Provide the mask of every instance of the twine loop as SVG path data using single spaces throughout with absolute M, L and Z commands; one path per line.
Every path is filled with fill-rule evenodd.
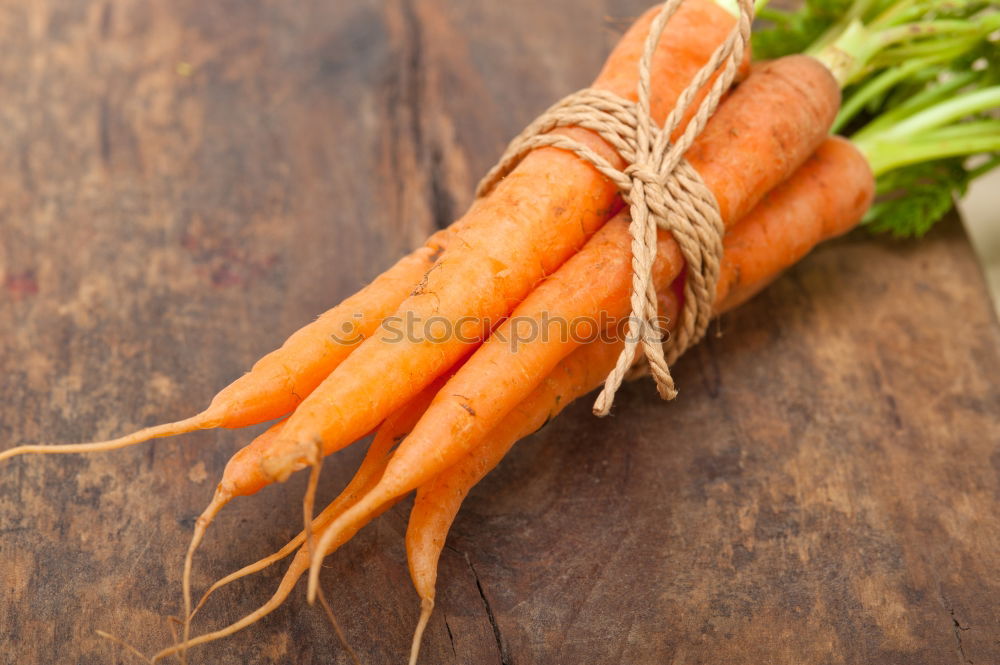
M 667 0 L 652 22 L 640 61 L 636 103 L 599 89 L 587 88 L 568 95 L 544 112 L 511 142 L 497 164 L 480 182 L 475 195 L 484 196 L 531 151 L 545 146 L 570 151 L 589 163 L 616 186 L 629 207 L 632 262 L 631 312 L 625 345 L 594 406 L 594 413 L 605 416 L 610 410 L 615 393 L 632 368 L 637 350 L 641 347 L 661 397 L 671 400 L 678 393 L 668 367 L 690 346 L 702 339 L 710 319 L 721 257 L 724 226 L 715 197 L 683 156 L 703 129 L 736 75 L 748 43 L 753 15 L 753 0 L 736 0 L 740 14 L 732 31 L 682 92 L 661 129 L 653 121 L 650 109 L 651 61 L 665 26 L 684 0 Z M 657 321 L 657 299 L 651 278 L 657 252 L 657 229 L 668 231 L 677 243 L 686 264 L 684 303 L 676 330 L 666 341 Z M 616 150 L 627 166 L 621 170 L 586 145 L 550 130 L 573 126 L 590 129 Z M 703 99 L 695 106 L 695 98 L 717 71 L 717 76 Z M 691 108 L 694 112 L 675 141 L 671 141 Z

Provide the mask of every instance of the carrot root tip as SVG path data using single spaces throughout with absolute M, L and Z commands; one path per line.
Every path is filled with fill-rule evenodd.
M 32 444 L 13 447 L 0 453 L 0 462 L 25 454 L 73 454 L 112 451 L 145 442 L 152 439 L 178 435 L 218 426 L 221 421 L 213 414 L 207 410 L 189 418 L 141 429 L 117 438 L 94 442 L 67 444 Z
M 323 609 L 341 644 L 352 660 L 355 665 L 360 665 L 360 660 L 356 653 L 350 645 L 325 596 L 320 589 L 318 596 Z
M 101 630 L 96 630 L 95 632 L 98 636 L 111 642 L 121 647 L 134 655 L 146 663 L 152 665 L 155 661 L 155 659 L 151 659 L 143 654 L 133 646 L 124 640 Z
M 197 549 L 200 545 L 208 528 L 214 520 L 220 510 L 228 503 L 232 496 L 220 484 L 209 504 L 197 519 L 184 561 L 182 577 L 182 593 L 184 612 L 182 646 L 180 656 L 183 664 L 186 660 L 186 647 L 190 634 L 191 622 L 195 612 L 201 607 L 201 602 L 192 612 L 191 601 L 191 578 L 193 566 L 193 558 Z M 208 598 L 206 593 L 202 601 Z
M 434 608 L 434 602 L 433 598 L 426 597 L 421 599 L 421 613 L 413 636 L 409 660 L 409 665 L 417 665 L 422 638 Z

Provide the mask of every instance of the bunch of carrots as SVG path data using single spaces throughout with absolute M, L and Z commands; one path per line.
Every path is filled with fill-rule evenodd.
M 613 185 L 589 164 L 567 150 L 537 148 L 464 215 L 356 293 L 300 330 L 217 395 L 201 414 L 108 441 L 87 444 L 22 446 L 0 453 L 0 460 L 21 454 L 105 451 L 201 429 L 277 422 L 232 457 L 207 508 L 197 521 L 183 571 L 184 633 L 180 642 L 154 655 L 154 661 L 242 630 L 278 607 L 307 573 L 309 602 L 317 596 L 321 561 L 381 513 L 412 492 L 416 494 L 405 539 L 409 566 L 421 609 L 409 662 L 416 663 L 422 633 L 434 608 L 437 564 L 451 524 L 470 489 L 501 461 L 512 446 L 602 383 L 623 349 L 622 335 L 565 335 L 566 321 L 622 321 L 629 315 L 632 268 L 628 212 Z M 995 34 L 1000 25 L 996 3 L 948 0 L 825 0 L 791 14 L 757 8 L 774 27 L 754 35 L 754 48 L 768 60 L 745 60 L 736 81 L 685 156 L 717 200 L 727 232 L 713 310 L 718 315 L 744 302 L 821 242 L 865 223 L 901 234 L 919 234 L 938 218 L 971 179 L 998 163 L 1000 121 L 988 113 L 1000 105 Z M 211 521 L 226 504 L 308 467 L 312 473 L 303 506 L 305 529 L 281 550 L 214 583 L 195 606 L 189 589 L 194 554 Z M 685 0 L 668 23 L 652 57 L 651 112 L 661 124 L 691 81 L 736 25 L 736 7 L 727 0 Z M 248 616 L 221 630 L 191 637 L 191 620 L 214 590 L 290 556 L 292 561 L 272 598 Z M 612 52 L 592 86 L 635 101 L 640 56 L 658 6 L 637 19 Z M 653 275 L 661 316 L 668 328 L 684 304 L 685 263 L 671 234 L 659 231 Z M 374 433 L 362 465 L 342 493 L 316 516 L 313 499 L 322 459 Z M 432 317 L 451 324 L 451 334 L 442 338 L 401 335 L 384 324 L 388 319 L 426 321 Z M 556 128 L 621 168 L 622 156 L 587 128 Z M 972 164 L 965 158 L 982 153 L 987 159 Z M 528 322 L 532 336 L 517 330 Z

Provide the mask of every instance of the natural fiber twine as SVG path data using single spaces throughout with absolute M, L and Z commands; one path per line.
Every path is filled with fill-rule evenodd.
M 684 159 L 684 155 L 709 120 L 735 76 L 748 43 L 753 15 L 753 0 L 737 0 L 740 15 L 733 30 L 684 90 L 662 127 L 655 126 L 650 110 L 650 63 L 667 22 L 684 0 L 667 0 L 652 23 L 639 66 L 637 104 L 605 91 L 589 88 L 570 94 L 542 114 L 511 142 L 496 166 L 479 183 L 476 196 L 484 196 L 532 150 L 546 146 L 573 152 L 614 183 L 630 208 L 633 270 L 630 318 L 625 346 L 593 407 L 597 416 L 609 413 L 615 393 L 632 368 L 637 348 L 641 346 L 661 397 L 671 400 L 678 393 L 668 367 L 689 347 L 702 338 L 710 320 L 721 256 L 724 228 L 717 202 L 696 171 Z M 669 231 L 678 244 L 686 264 L 684 304 L 675 333 L 666 340 L 656 322 L 657 300 L 652 285 L 652 269 L 656 254 L 657 227 Z M 621 171 L 588 147 L 566 136 L 547 133 L 554 128 L 578 126 L 595 132 L 618 152 L 627 166 Z M 668 140 L 678 129 L 699 92 L 716 72 L 720 72 L 676 142 Z

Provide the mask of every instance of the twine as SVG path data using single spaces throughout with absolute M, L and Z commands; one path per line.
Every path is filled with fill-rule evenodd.
M 592 165 L 618 188 L 629 207 L 633 275 L 630 300 L 631 310 L 625 346 L 594 405 L 596 415 L 606 415 L 641 346 L 661 398 L 672 399 L 678 394 L 668 367 L 690 346 L 702 339 L 710 319 L 721 257 L 724 226 L 715 197 L 683 155 L 703 129 L 736 75 L 748 43 L 753 15 L 753 0 L 737 0 L 739 14 L 736 26 L 683 91 L 661 129 L 653 123 L 650 108 L 651 60 L 666 24 L 684 0 L 667 0 L 651 25 L 639 66 L 637 104 L 605 91 L 588 88 L 569 95 L 544 112 L 510 143 L 499 162 L 478 184 L 476 197 L 484 196 L 532 150 L 547 146 L 572 152 Z M 669 231 L 678 244 L 686 265 L 684 304 L 676 331 L 665 340 L 657 322 L 657 299 L 652 283 L 652 268 L 657 252 L 657 227 Z M 568 137 L 548 134 L 553 128 L 579 126 L 597 134 L 617 151 L 627 165 L 622 171 L 588 147 Z M 678 129 L 699 90 L 721 69 L 720 73 L 676 142 L 670 143 L 670 136 Z

